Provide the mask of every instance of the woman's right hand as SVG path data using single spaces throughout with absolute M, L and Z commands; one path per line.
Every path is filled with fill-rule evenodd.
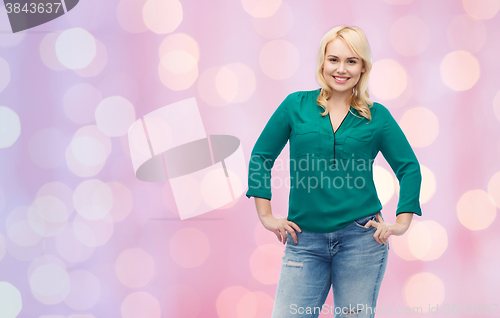
M 276 218 L 271 214 L 265 216 L 260 219 L 264 227 L 268 230 L 274 233 L 277 237 L 279 241 L 285 244 L 287 239 L 287 232 L 292 235 L 293 239 L 296 245 L 298 243 L 298 239 L 295 230 L 302 232 L 298 225 L 291 221 L 289 221 L 285 218 Z

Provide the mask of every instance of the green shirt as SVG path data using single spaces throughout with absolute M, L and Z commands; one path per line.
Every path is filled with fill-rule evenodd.
M 372 121 L 362 117 L 352 106 L 335 134 L 329 116 L 320 116 L 325 111 L 316 103 L 321 89 L 309 91 L 301 91 L 290 94 L 279 106 L 269 120 L 259 137 L 252 151 L 249 168 L 247 197 L 259 197 L 271 200 L 271 171 L 276 159 L 289 140 L 290 144 L 290 184 L 288 220 L 297 224 L 303 231 L 323 233 L 336 231 L 348 225 L 357 219 L 376 213 L 383 208 L 377 194 L 373 178 L 373 161 L 380 151 L 395 173 L 400 185 L 399 198 L 396 215 L 403 212 L 411 212 L 421 216 L 419 200 L 421 175 L 419 163 L 403 132 L 387 108 L 377 102 L 370 108 Z

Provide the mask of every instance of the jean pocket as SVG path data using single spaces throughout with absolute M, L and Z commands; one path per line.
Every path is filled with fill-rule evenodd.
M 366 230 L 372 229 L 376 229 L 373 226 L 367 227 L 364 226 L 368 223 L 368 221 L 372 220 L 376 221 L 377 219 L 377 214 L 373 214 L 375 215 L 372 215 L 355 220 L 353 223 L 356 227 L 362 228 Z

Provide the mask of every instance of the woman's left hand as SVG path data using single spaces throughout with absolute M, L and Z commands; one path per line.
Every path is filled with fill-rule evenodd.
M 393 224 L 384 222 L 384 221 L 378 212 L 377 217 L 378 222 L 371 220 L 366 223 L 365 226 L 366 227 L 374 226 L 377 229 L 373 236 L 376 241 L 380 244 L 386 245 L 388 241 L 389 236 L 394 235 L 399 236 L 404 234 L 408 228 L 410 224 L 402 224 L 397 222 Z

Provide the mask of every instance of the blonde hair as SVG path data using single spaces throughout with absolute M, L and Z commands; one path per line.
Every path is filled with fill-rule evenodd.
M 353 89 L 352 93 L 347 102 L 364 117 L 371 121 L 370 107 L 374 104 L 369 99 L 368 84 L 369 74 L 372 68 L 371 51 L 366 37 L 363 31 L 357 27 L 337 26 L 326 33 L 320 42 L 320 46 L 317 58 L 316 71 L 317 80 L 322 89 L 317 101 L 318 105 L 323 108 L 325 112 L 320 114 L 325 117 L 329 112 L 329 108 L 327 99 L 331 96 L 332 92 L 323 75 L 323 64 L 325 59 L 326 49 L 327 45 L 335 39 L 340 38 L 345 42 L 352 52 L 362 59 L 365 72 L 361 73 L 360 79 Z

